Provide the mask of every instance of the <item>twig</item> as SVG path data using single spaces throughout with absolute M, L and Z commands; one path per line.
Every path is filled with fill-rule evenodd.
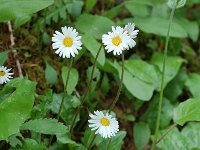
M 15 44 L 13 32 L 12 26 L 10 21 L 7 22 L 9 23 L 7 23 L 10 34 L 10 39 L 11 43 L 10 47 L 12 50 L 14 58 L 15 59 L 18 70 L 19 76 L 20 77 L 22 78 L 23 76 L 20 61 L 19 63 L 18 55 L 16 49 L 14 49 Z

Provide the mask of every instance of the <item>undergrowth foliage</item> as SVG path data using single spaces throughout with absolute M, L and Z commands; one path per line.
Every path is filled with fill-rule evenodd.
M 0 5 L 0 37 L 3 37 L 0 45 L 0 149 L 10 150 L 27 149 L 45 150 L 50 149 L 89 150 L 93 149 L 102 150 L 138 149 L 185 150 L 199 149 L 200 145 L 199 129 L 200 113 L 200 93 L 199 56 L 200 49 L 198 44 L 199 38 L 199 26 L 200 22 L 199 9 L 200 3 L 195 0 L 139 0 L 117 1 L 77 0 L 31 0 L 27 1 L 21 0 L 1 0 Z M 31 39 L 36 39 L 32 45 L 23 46 L 27 43 L 31 43 Z M 31 35 L 24 39 L 24 33 Z

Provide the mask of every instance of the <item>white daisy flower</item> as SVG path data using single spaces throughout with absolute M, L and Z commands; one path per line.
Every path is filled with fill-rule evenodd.
M 124 32 L 124 29 L 121 27 L 117 26 L 116 28 L 112 26 L 112 32 L 108 32 L 108 34 L 104 34 L 102 37 L 102 41 L 105 46 L 106 46 L 105 48 L 109 54 L 112 50 L 114 55 L 118 54 L 117 55 L 123 54 L 122 53 L 122 51 L 126 49 L 128 49 L 128 44 L 129 44 L 131 39 L 129 35 L 128 37 L 127 31 Z
M 131 48 L 135 47 L 136 43 L 134 40 L 134 37 L 135 39 L 137 35 L 139 31 L 140 30 L 135 30 L 135 26 L 134 23 L 130 24 L 132 23 L 128 23 L 126 26 L 125 24 L 124 31 L 127 31 L 127 33 L 131 38 L 131 39 L 128 45 L 129 45 L 129 48 L 127 50 L 130 48 Z
M 95 111 L 94 110 L 94 114 L 91 114 L 89 115 L 91 119 L 88 120 L 89 124 L 89 126 L 91 129 L 92 130 L 96 130 L 95 134 L 99 134 L 104 138 L 112 138 L 110 137 L 117 135 L 115 134 L 119 131 L 119 127 L 118 122 L 115 118 L 111 118 L 113 117 L 107 113 L 104 115 L 102 111 L 97 111 L 99 110 Z
M 6 83 L 11 80 L 9 79 L 14 77 L 10 76 L 14 74 L 15 73 L 10 73 L 8 72 L 12 69 L 7 69 L 7 67 L 1 66 L 0 67 L 0 84 Z
M 75 28 L 74 30 L 72 27 L 68 27 L 64 26 L 66 27 L 61 27 L 62 31 L 62 33 L 57 31 L 55 31 L 55 33 L 52 38 L 53 43 L 52 45 L 53 49 L 56 49 L 55 53 L 58 54 L 59 54 L 60 57 L 66 58 L 70 58 L 70 56 L 75 57 L 75 54 L 78 54 L 78 49 L 79 51 L 82 47 L 81 48 L 82 42 L 80 41 L 81 37 L 82 36 L 78 36 L 78 33 Z

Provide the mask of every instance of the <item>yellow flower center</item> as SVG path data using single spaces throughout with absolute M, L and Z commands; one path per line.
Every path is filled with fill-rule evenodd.
M 102 117 L 104 118 L 101 118 L 100 122 L 103 126 L 107 126 L 110 125 L 110 121 L 106 118 Z
M 0 77 L 5 75 L 6 73 L 2 71 L 0 71 Z
M 73 44 L 73 39 L 70 37 L 65 37 L 63 41 L 64 46 L 67 47 L 71 47 Z
M 122 43 L 122 41 L 120 37 L 119 36 L 115 36 L 112 40 L 112 43 L 116 46 L 117 46 Z

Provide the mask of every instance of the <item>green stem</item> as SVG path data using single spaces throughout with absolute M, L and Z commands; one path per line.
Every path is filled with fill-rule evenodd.
M 163 99 L 164 84 L 165 78 L 165 71 L 166 61 L 168 48 L 169 38 L 169 34 L 171 26 L 172 21 L 173 19 L 174 13 L 176 8 L 177 0 L 175 0 L 173 6 L 172 10 L 170 15 L 168 28 L 167 33 L 164 52 L 163 62 L 162 75 L 161 86 L 160 97 L 158 106 L 157 117 L 156 123 L 155 134 L 155 140 L 154 138 L 153 143 L 151 147 L 151 150 L 154 150 L 155 148 L 156 143 L 158 136 L 159 129 L 160 123 L 161 114 Z
M 93 80 L 94 73 L 97 61 L 97 59 L 99 55 L 103 45 L 101 43 L 101 46 L 100 46 L 94 61 L 91 75 L 90 80 L 88 86 L 88 88 L 87 88 L 85 93 L 82 99 L 81 103 L 76 112 L 73 120 L 72 123 L 70 130 L 70 135 L 72 135 L 72 133 L 75 123 L 77 117 L 86 99 L 88 93 L 92 84 Z
M 119 97 L 122 87 L 124 75 L 124 54 L 122 54 L 122 68 L 121 77 L 120 84 L 118 89 L 117 94 L 110 107 L 109 112 L 111 112 L 115 106 L 119 98 Z
M 106 150 L 108 150 L 111 142 L 111 138 L 110 137 Z
M 90 143 L 89 142 L 88 150 L 90 150 L 92 147 L 92 145 L 94 141 L 97 136 L 97 134 L 95 134 L 92 139 Z
M 66 82 L 64 86 L 64 91 L 61 102 L 57 116 L 57 120 L 59 120 L 61 113 L 64 103 L 65 98 L 67 93 L 67 88 L 70 75 L 70 73 L 72 66 L 73 62 L 73 58 L 71 58 L 70 65 L 69 66 L 69 70 L 68 70 Z M 50 146 L 53 139 L 53 135 L 50 136 L 52 137 L 50 137 L 48 146 Z

